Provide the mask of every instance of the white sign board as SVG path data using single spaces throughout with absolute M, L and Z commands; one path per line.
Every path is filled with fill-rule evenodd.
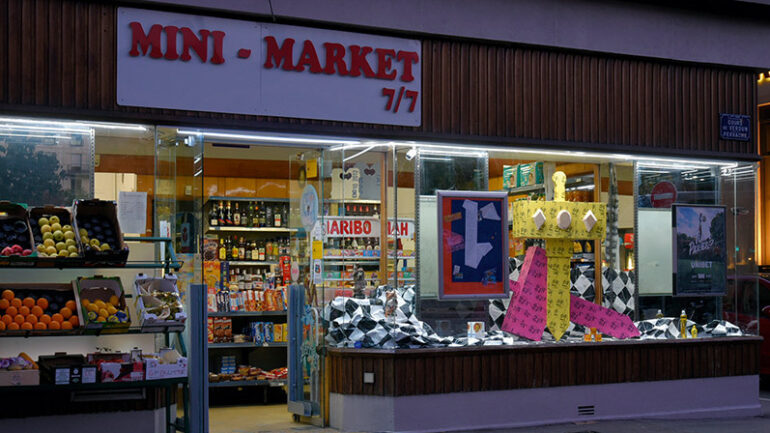
M 144 235 L 146 230 L 147 192 L 134 192 L 120 191 L 118 195 L 118 218 L 122 233 L 137 234 Z
M 331 238 L 340 237 L 344 238 L 351 237 L 380 237 L 380 222 L 379 218 L 371 217 L 324 217 L 324 220 L 326 229 L 325 234 L 327 238 Z M 392 219 L 388 221 L 388 230 L 390 237 L 398 233 L 398 238 L 413 238 L 415 231 L 414 219 L 399 219 L 397 226 Z
M 117 24 L 117 100 L 119 105 L 259 115 L 412 126 L 419 126 L 421 121 L 421 41 L 373 35 L 129 8 L 119 8 Z

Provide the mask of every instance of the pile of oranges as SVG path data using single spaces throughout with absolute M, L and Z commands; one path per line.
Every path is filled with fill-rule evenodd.
M 34 298 L 29 296 L 22 299 L 16 297 L 12 290 L 6 289 L 0 295 L 0 332 L 5 331 L 34 330 L 42 331 L 47 330 L 69 330 L 79 327 L 76 304 L 74 300 L 70 300 L 57 312 L 49 311 L 49 302 L 45 297 Z

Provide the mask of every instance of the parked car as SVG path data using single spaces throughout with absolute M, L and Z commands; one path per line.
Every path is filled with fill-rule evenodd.
M 746 333 L 760 335 L 764 338 L 761 348 L 760 374 L 770 376 L 770 280 L 763 277 L 745 276 L 734 278 L 728 278 L 728 288 L 727 293 L 723 300 L 723 315 L 724 319 L 739 326 Z

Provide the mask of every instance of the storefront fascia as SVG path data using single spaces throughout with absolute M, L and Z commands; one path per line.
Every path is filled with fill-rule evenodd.
M 516 154 L 585 159 L 606 163 L 613 153 L 645 154 L 653 167 L 679 170 L 699 162 L 679 160 L 682 156 L 707 154 L 718 168 L 756 159 L 756 138 L 747 141 L 719 138 L 719 113 L 755 116 L 756 83 L 751 70 L 693 64 L 684 65 L 634 58 L 428 38 L 418 41 L 422 49 L 421 95 L 416 98 L 416 117 L 391 126 L 372 120 L 330 118 L 272 113 L 270 118 L 252 110 L 217 109 L 198 105 L 207 98 L 172 107 L 185 93 L 180 91 L 156 105 L 121 101 L 139 89 L 128 86 L 110 61 L 96 62 L 92 74 L 104 77 L 106 91 L 92 85 L 87 74 L 72 75 L 72 83 L 50 84 L 65 97 L 42 100 L 6 93 L 2 102 L 7 112 L 16 115 L 61 112 L 63 117 L 123 121 L 140 118 L 147 123 L 181 125 L 178 129 L 200 131 L 222 124 L 263 136 L 248 124 L 258 124 L 289 134 L 307 131 L 362 137 L 353 140 L 377 142 L 350 150 L 349 157 L 367 148 L 393 161 L 393 185 L 398 188 L 397 174 L 412 147 L 441 152 L 506 152 L 511 149 L 496 146 L 448 148 L 439 142 L 449 139 L 463 143 L 529 143 Z M 668 342 L 603 342 L 568 345 L 556 343 L 517 346 L 422 349 L 328 349 L 329 414 L 321 419 L 343 428 L 359 428 L 362 420 L 379 420 L 379 429 L 443 429 L 482 425 L 509 426 L 566 420 L 653 416 L 672 413 L 755 414 L 759 408 L 756 394 L 758 339 L 749 337 Z M 191 360 L 194 419 L 192 425 L 205 425 L 205 350 Z M 557 396 L 564 396 L 565 411 L 557 417 L 523 404 L 515 415 L 500 406 L 507 399 L 543 407 Z M 631 401 L 663 385 L 671 398 L 644 414 Z M 119 22 L 120 9 L 112 5 L 88 4 L 103 25 Z M 203 342 L 204 302 L 200 298 L 192 306 L 191 323 L 199 322 L 191 338 Z M 606 416 L 600 412 L 606 401 L 583 402 L 586 394 L 616 399 L 618 395 L 628 396 L 629 406 L 615 404 Z M 65 35 L 52 49 L 74 46 L 89 52 L 95 40 Z M 108 43 L 103 47 L 105 58 L 116 59 L 129 49 Z M 411 138 L 425 143 L 381 144 L 388 135 L 398 139 Z M 554 143 L 560 150 L 532 151 L 539 143 Z M 470 398 L 474 408 L 493 409 L 505 418 L 466 408 Z M 27 89 L 18 75 L 8 89 Z M 61 37 L 54 33 L 34 36 L 42 42 Z M 714 392 L 728 389 L 736 393 L 716 398 Z M 669 409 L 671 402 L 687 403 L 688 408 Z M 335 99 L 326 97 L 323 104 L 336 109 Z M 389 94 L 378 94 L 383 107 Z M 207 346 L 193 343 L 193 353 Z M 605 150 L 588 156 L 583 150 Z M 446 413 L 465 414 L 448 420 Z M 77 2 L 66 2 L 64 8 L 74 8 Z M 593 188 L 600 198 L 601 182 Z M 122 37 L 116 29 L 113 41 Z M 64 87 L 74 89 L 70 96 Z

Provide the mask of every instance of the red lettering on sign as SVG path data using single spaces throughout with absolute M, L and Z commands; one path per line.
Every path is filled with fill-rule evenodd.
M 351 54 L 350 76 L 357 77 L 361 75 L 361 70 L 363 70 L 364 76 L 368 78 L 374 78 L 375 74 L 368 62 L 366 56 L 373 51 L 371 47 L 361 47 L 356 45 L 352 45 L 349 47 Z
M 300 72 L 304 71 L 304 67 L 305 65 L 309 66 L 309 71 L 312 73 L 320 73 L 322 70 L 315 48 L 313 44 L 310 40 L 305 40 L 303 45 L 303 49 L 300 55 L 299 61 L 295 68 L 296 71 Z
M 419 63 L 419 56 L 417 52 L 407 51 L 399 51 L 397 57 L 398 62 L 403 62 L 403 70 L 400 80 L 406 82 L 410 82 L 414 80 L 414 77 L 412 73 L 412 65 Z
M 348 221 L 347 221 L 344 220 L 340 222 L 340 230 L 341 234 L 344 234 L 349 235 L 350 233 L 348 227 Z
M 328 42 L 323 44 L 326 51 L 326 63 L 323 73 L 331 75 L 335 74 L 335 66 L 336 66 L 338 74 L 342 76 L 348 75 L 348 70 L 344 59 L 346 51 L 344 45 L 337 43 L 330 43 Z
M 160 39 L 162 28 L 162 26 L 158 24 L 151 26 L 149 34 L 145 34 L 140 22 L 132 22 L 128 25 L 132 28 L 132 47 L 128 55 L 135 57 L 140 55 L 138 48 L 139 45 L 142 50 L 142 55 L 146 55 L 149 48 L 151 58 L 159 58 L 163 57 L 160 47 Z
M 332 220 L 329 225 L 328 232 L 331 234 L 339 234 L 339 228 L 337 222 L 337 221 Z
M 392 69 L 392 59 L 396 57 L 395 50 L 391 49 L 386 49 L 378 48 L 375 50 L 378 59 L 378 63 L 377 78 L 381 79 L 390 80 L 395 79 L 397 72 Z
M 213 47 L 214 51 L 210 61 L 213 64 L 221 64 L 225 62 L 223 55 L 223 41 L 225 36 L 225 32 L 219 31 L 212 31 L 211 33 L 214 43 Z
M 372 228 L 371 222 L 369 221 L 364 221 L 363 224 L 363 229 L 364 233 L 369 234 L 371 234 Z
M 361 234 L 363 233 L 362 226 L 362 221 L 360 220 L 355 220 L 353 221 L 354 227 L 354 233 L 357 234 Z
M 164 57 L 168 60 L 175 60 L 179 58 L 177 51 L 176 43 L 177 37 L 178 28 L 174 26 L 166 26 L 164 29 L 166 33 L 166 51 Z
M 181 60 L 188 61 L 192 58 L 189 52 L 190 48 L 194 50 L 203 63 L 207 62 L 208 36 L 210 32 L 207 30 L 203 29 L 199 31 L 200 39 L 198 38 L 190 28 L 184 27 L 181 30 L 183 41 L 183 49 L 181 57 Z
M 274 62 L 276 68 L 280 67 L 283 62 L 283 69 L 288 71 L 294 69 L 293 61 L 292 57 L 293 53 L 293 47 L 295 40 L 291 38 L 286 38 L 283 43 L 283 44 L 279 49 L 276 39 L 272 36 L 268 36 L 264 38 L 267 44 L 267 50 L 266 61 L 264 65 L 265 68 L 269 69 L 273 68 Z
M 407 222 L 401 222 L 400 227 L 399 235 L 404 235 L 408 234 L 409 230 L 409 226 Z

